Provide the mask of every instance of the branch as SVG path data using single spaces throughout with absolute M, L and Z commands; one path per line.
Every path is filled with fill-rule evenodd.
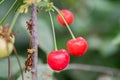
M 37 9 L 35 5 L 33 3 L 32 8 L 32 17 L 31 15 L 32 23 L 32 48 L 35 50 L 32 55 L 32 62 L 33 60 L 32 67 L 32 80 L 37 80 L 37 70 L 38 56 L 38 42 L 37 29 Z
M 69 64 L 68 68 L 65 70 L 72 70 L 70 69 L 79 70 L 90 71 L 94 72 L 98 72 L 107 74 L 111 75 L 115 74 L 114 75 L 120 76 L 120 70 L 118 69 L 106 67 L 100 66 L 96 66 L 83 64 L 76 64 L 72 63 L 74 64 Z

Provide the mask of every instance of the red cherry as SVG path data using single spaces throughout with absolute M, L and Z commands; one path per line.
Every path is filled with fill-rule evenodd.
M 59 50 L 50 52 L 47 58 L 47 62 L 48 64 L 53 70 L 58 71 L 62 70 L 69 64 L 70 58 L 70 57 L 67 51 L 63 49 L 61 49 Z
M 73 20 L 74 22 L 74 17 L 72 13 L 73 12 L 68 11 L 70 10 L 62 9 L 60 12 L 62 13 L 64 18 L 68 24 L 68 25 L 72 24 Z M 61 25 L 66 26 L 65 22 L 64 21 L 60 15 L 59 13 L 57 16 L 58 23 L 59 22 Z
M 85 54 L 87 50 L 88 46 L 87 42 L 84 38 L 80 37 L 76 38 L 75 40 L 73 39 L 72 39 L 67 42 L 67 46 L 68 52 L 70 52 L 71 55 L 76 56 L 81 56 Z

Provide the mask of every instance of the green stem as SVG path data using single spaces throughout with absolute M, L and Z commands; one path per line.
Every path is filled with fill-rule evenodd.
M 70 33 L 73 39 L 76 39 L 74 35 L 69 26 L 62 14 L 57 7 L 53 6 L 53 7 L 58 13 L 62 18 L 66 25 L 66 26 Z
M 19 16 L 20 12 L 19 13 L 19 9 L 18 9 L 14 16 L 14 17 L 11 24 L 9 29 L 9 33 L 7 34 L 10 34 L 14 26 L 18 16 Z
M 57 50 L 57 45 L 55 33 L 54 25 L 52 16 L 50 11 L 49 10 L 49 14 L 51 22 L 53 34 L 54 44 L 55 50 Z
M 0 4 L 1 4 L 5 1 L 3 0 L 1 2 L 0 0 Z
M 16 0 L 9 9 L 5 15 L 0 22 L 0 25 L 3 23 L 8 16 L 11 11 L 12 10 L 14 6 L 17 1 L 18 0 Z M 5 0 L 1 1 L 0 5 L 3 1 L 4 1 Z

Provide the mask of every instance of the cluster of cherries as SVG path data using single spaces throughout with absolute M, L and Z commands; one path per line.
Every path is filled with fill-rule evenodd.
M 69 63 L 70 59 L 70 55 L 75 56 L 81 56 L 85 54 L 87 50 L 88 46 L 87 41 L 82 37 L 77 37 L 77 38 L 69 40 L 67 42 L 66 46 L 67 50 L 63 49 L 56 50 L 52 51 L 48 54 L 47 61 L 48 64 L 53 70 L 58 71 L 63 70 Z M 68 25 L 72 24 L 74 20 L 74 16 L 73 16 L 72 12 L 68 11 L 70 10 L 63 9 L 59 12 L 62 13 L 63 17 L 64 17 L 65 21 L 64 21 L 61 15 L 59 13 L 56 18 L 57 18 L 57 20 L 62 26 L 66 27 L 66 23 L 65 22 L 66 21 Z

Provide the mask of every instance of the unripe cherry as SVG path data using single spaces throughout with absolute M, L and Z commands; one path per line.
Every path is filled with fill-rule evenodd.
M 72 24 L 74 20 L 74 16 L 73 16 L 72 12 L 66 9 L 63 9 L 59 12 L 62 14 L 68 25 Z M 57 16 L 57 20 L 61 25 L 66 26 L 66 25 L 63 19 L 59 13 Z
M 66 45 L 69 53 L 74 56 L 81 56 L 85 54 L 87 50 L 88 46 L 87 42 L 84 38 L 80 37 L 79 37 L 75 39 L 68 40 L 67 45 Z
M 6 42 L 5 37 L 4 39 L 1 35 L 0 37 L 0 58 L 3 58 L 8 56 L 12 53 L 13 47 L 14 42 L 15 40 L 14 36 L 10 37 L 11 41 L 12 42 Z
M 52 51 L 48 54 L 47 61 L 47 62 L 50 67 L 51 68 L 56 71 L 58 71 L 62 70 L 67 67 L 68 63 L 69 65 L 70 57 L 67 51 L 63 49 L 59 49 L 61 50 Z

